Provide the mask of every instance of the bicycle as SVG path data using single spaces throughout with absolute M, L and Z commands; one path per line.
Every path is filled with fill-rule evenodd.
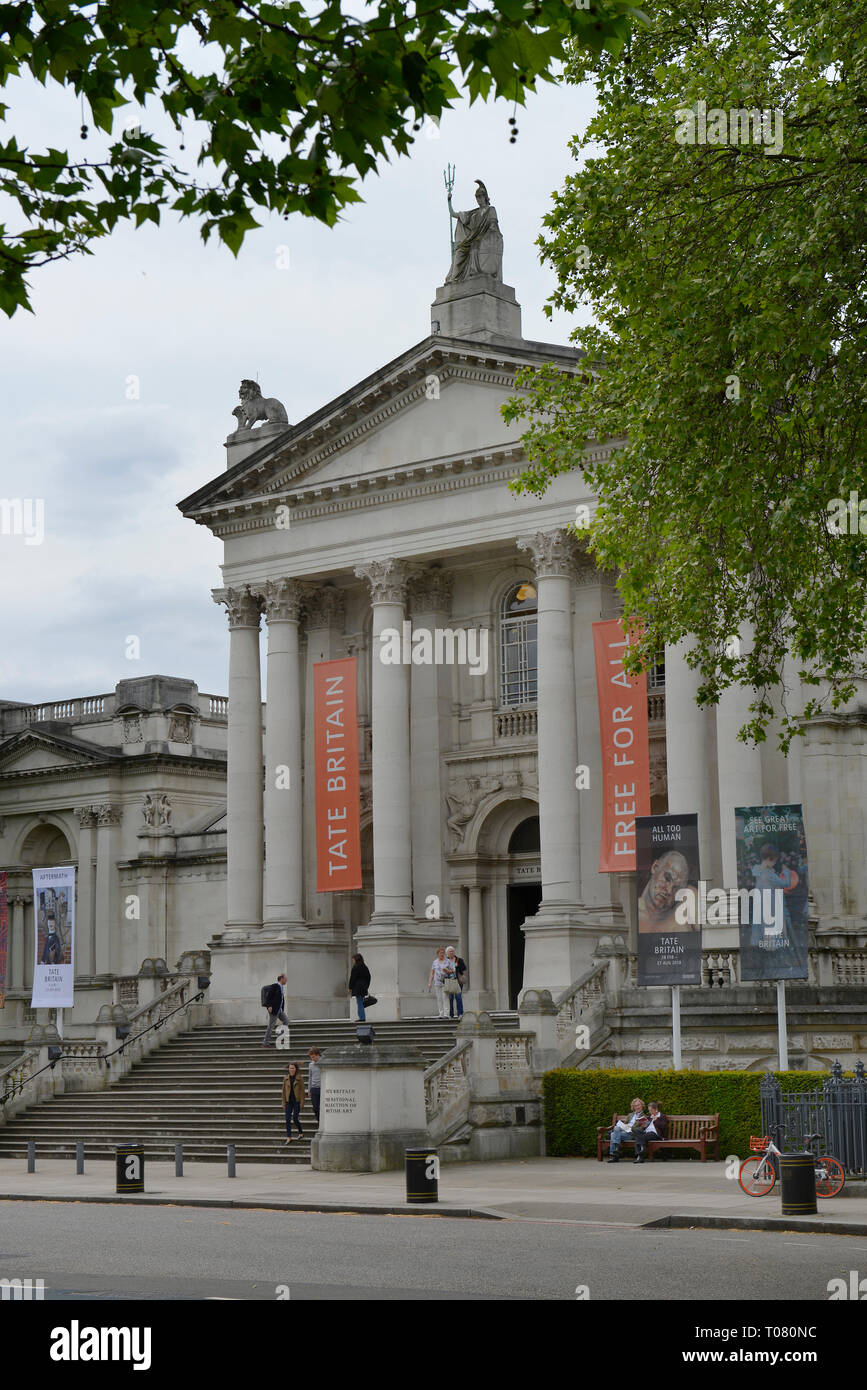
M 739 1184 L 746 1195 L 757 1196 L 767 1195 L 773 1188 L 777 1180 L 778 1170 L 775 1160 L 782 1154 L 770 1135 L 760 1137 L 750 1136 L 750 1149 L 759 1156 L 748 1157 L 741 1164 L 738 1175 Z M 845 1177 L 842 1165 L 834 1156 L 813 1154 L 817 1196 L 832 1197 L 838 1194 L 844 1185 Z M 813 1142 L 822 1139 L 821 1132 L 806 1136 L 806 1144 L 809 1152 Z M 779 1138 L 781 1126 L 774 1126 L 772 1132 Z

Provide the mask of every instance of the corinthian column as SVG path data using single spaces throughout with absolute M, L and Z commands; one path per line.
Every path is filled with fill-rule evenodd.
M 428 918 L 426 902 L 432 894 L 440 904 L 434 918 L 448 918 L 452 928 L 448 878 L 443 869 L 443 808 L 445 788 L 442 784 L 442 744 L 447 741 L 451 712 L 451 668 L 433 662 L 410 666 L 411 677 L 412 819 L 411 823 L 413 896 L 419 915 L 424 910 Z M 413 578 L 410 588 L 410 599 L 414 628 L 434 632 L 437 626 L 445 626 L 450 609 L 454 574 L 431 567 Z
M 404 562 L 390 559 L 371 562 L 356 568 L 355 574 L 369 583 L 373 613 L 372 652 L 372 764 L 375 913 L 412 917 L 410 754 L 410 675 L 409 666 L 385 664 L 381 659 L 383 645 L 379 638 L 387 628 L 402 633 L 408 575 Z
M 300 701 L 299 628 L 302 588 L 295 580 L 281 579 L 266 582 L 262 594 L 268 628 L 265 758 L 264 824 L 265 830 L 265 926 L 280 929 L 303 920 L 302 760 L 302 731 Z
M 563 530 L 535 534 L 517 542 L 520 549 L 529 550 L 533 555 L 538 599 L 538 686 L 537 705 L 541 859 L 544 906 L 551 902 L 577 904 L 580 880 L 578 795 L 575 785 L 575 769 L 578 763 L 575 675 L 572 641 L 572 587 L 578 553 L 574 538 Z
M 97 832 L 94 953 L 94 975 L 106 977 L 118 972 L 119 966 L 118 954 L 119 936 L 117 927 L 118 915 L 118 885 L 115 848 L 115 829 L 121 822 L 122 810 L 106 803 L 92 808 L 96 815 Z
M 589 965 L 594 933 L 580 905 L 580 846 L 579 795 L 574 781 L 578 757 L 575 665 L 573 648 L 572 593 L 579 553 L 574 535 L 558 528 L 519 539 L 518 547 L 531 553 L 535 568 L 538 610 L 538 682 L 537 705 L 539 804 L 543 898 L 538 911 L 523 927 L 526 945 L 523 988 L 564 989 Z
M 227 931 L 244 932 L 260 928 L 262 923 L 262 877 L 264 846 L 262 784 L 262 728 L 259 647 L 260 599 L 244 586 L 213 591 L 214 602 L 226 605 L 230 631 L 227 778 L 228 803 L 227 820 Z

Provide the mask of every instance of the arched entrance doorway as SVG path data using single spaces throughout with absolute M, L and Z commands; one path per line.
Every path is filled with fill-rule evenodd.
M 539 816 L 532 816 L 522 821 L 512 833 L 508 846 L 510 880 L 507 884 L 508 979 L 509 1008 L 515 1009 L 523 985 L 525 940 L 522 928 L 526 919 L 536 913 L 542 898 Z

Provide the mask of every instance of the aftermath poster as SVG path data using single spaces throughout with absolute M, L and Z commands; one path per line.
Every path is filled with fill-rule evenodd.
M 33 869 L 34 915 L 34 965 L 31 1007 L 69 1008 L 73 1006 L 73 968 L 75 884 L 75 867 Z
M 698 888 L 700 877 L 697 814 L 637 816 L 636 832 L 638 980 L 639 986 L 701 984 L 701 926 L 698 908 Z
M 801 804 L 735 808 L 736 845 L 740 932 L 740 974 L 742 980 L 806 979 L 808 975 L 808 910 L 809 872 Z
M 7 875 L 5 871 L 0 873 L 0 1008 L 5 1008 L 5 998 L 8 952 L 8 912 L 7 889 Z

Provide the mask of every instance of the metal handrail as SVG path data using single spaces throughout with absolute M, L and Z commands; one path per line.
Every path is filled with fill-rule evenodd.
M 188 1008 L 206 996 L 202 990 L 153 1024 L 133 1035 L 123 1040 L 119 1046 L 110 1052 L 99 1054 L 101 1060 L 106 1061 L 111 1057 L 123 1052 L 126 1048 L 143 1037 L 148 1033 L 159 1029 L 174 1015 Z M 138 1012 L 144 1012 L 146 1008 L 152 1007 L 154 1002 L 159 1001 L 153 1001 Z
M 188 1008 L 205 997 L 204 991 L 199 991 L 188 1000 L 153 1024 L 125 1040 L 116 1048 L 110 1052 L 97 1054 L 100 1061 L 105 1061 L 123 1051 L 151 1031 L 158 1030 L 174 1015 Z M 61 1056 L 56 1058 L 14 1086 L 0 1098 L 0 1105 L 5 1105 L 7 1101 L 22 1093 L 27 1084 L 45 1071 L 54 1068 L 62 1057 L 63 1053 L 61 1048 Z M 152 1001 L 137 1012 L 144 1012 L 157 1001 Z

